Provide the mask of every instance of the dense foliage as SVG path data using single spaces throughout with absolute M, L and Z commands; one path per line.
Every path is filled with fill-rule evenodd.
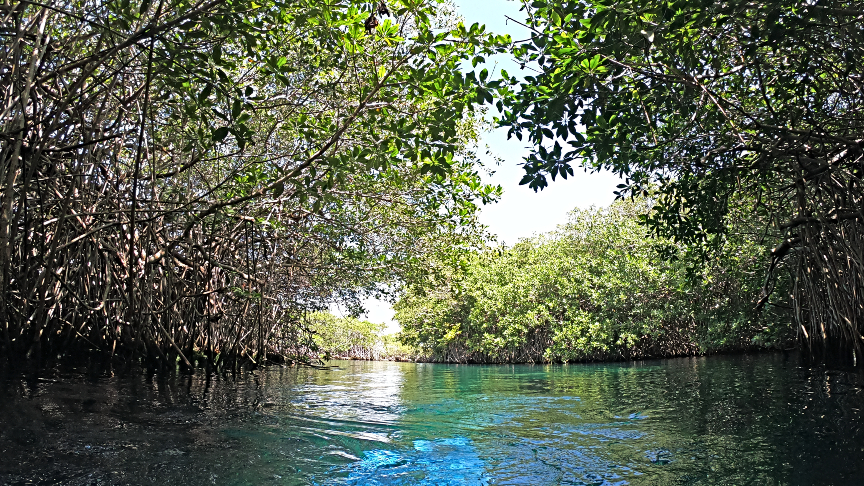
M 479 204 L 495 200 L 499 189 L 481 184 L 478 161 L 468 149 L 476 135 L 476 104 L 491 97 L 485 73 L 464 75 L 462 65 L 489 50 L 485 32 L 448 20 L 435 0 L 390 0 L 387 16 L 377 12 L 378 2 L 184 0 L 60 2 L 0 4 L 0 93 L 0 314 L 2 351 L 10 356 L 54 353 L 84 347 L 113 355 L 144 356 L 171 364 L 196 352 L 261 360 L 270 352 L 289 353 L 305 340 L 301 317 L 335 299 L 357 302 L 357 296 L 395 278 L 410 278 L 428 253 L 445 254 L 441 241 L 473 241 L 479 233 L 474 216 Z
M 764 248 L 747 235 L 735 234 L 719 257 L 702 266 L 698 274 L 692 274 L 691 254 L 668 239 L 648 237 L 638 218 L 647 211 L 646 201 L 619 202 L 608 208 L 571 212 L 571 221 L 555 232 L 522 241 L 511 248 L 491 248 L 473 257 L 464 266 L 454 268 L 447 277 L 408 289 L 397 305 L 397 319 L 403 327 L 403 339 L 442 360 L 468 362 L 574 361 L 680 355 L 780 345 L 789 333 L 788 319 L 778 307 L 758 314 L 753 306 L 764 281 Z
M 571 175 L 575 165 L 611 170 L 623 177 L 620 195 L 639 195 L 656 184 L 661 189 L 648 224 L 656 233 L 708 250 L 723 245 L 737 201 L 747 200 L 750 212 L 742 215 L 746 226 L 764 222 L 763 236 L 775 249 L 761 303 L 787 299 L 783 293 L 772 296 L 774 275 L 792 279 L 792 304 L 804 339 L 820 338 L 859 347 L 864 339 L 864 256 L 864 194 L 862 190 L 864 99 L 864 3 L 857 0 L 780 1 L 602 0 L 537 0 L 526 4 L 530 39 L 514 47 L 519 61 L 536 69 L 536 73 L 503 89 L 503 122 L 517 138 L 527 137 L 536 148 L 526 161 L 524 183 L 541 190 L 550 178 Z

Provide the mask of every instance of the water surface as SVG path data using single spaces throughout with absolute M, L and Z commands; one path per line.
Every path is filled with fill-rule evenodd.
M 7 374 L 0 385 L 0 484 L 50 484 L 497 485 L 864 485 L 864 434 L 861 411 L 864 406 L 864 384 L 860 375 L 806 366 L 793 355 L 769 354 L 668 360 L 621 364 L 481 366 L 376 362 L 331 362 L 333 370 L 275 367 L 238 376 L 83 373 L 57 373 L 47 378 Z

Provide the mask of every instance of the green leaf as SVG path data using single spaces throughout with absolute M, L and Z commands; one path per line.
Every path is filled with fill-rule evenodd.
M 229 129 L 226 125 L 215 130 L 212 135 L 212 140 L 216 142 L 220 142 L 224 140 L 229 133 Z
M 208 99 L 212 91 L 213 86 L 211 83 L 207 83 L 203 89 L 199 92 L 198 98 L 198 102 L 201 103 Z

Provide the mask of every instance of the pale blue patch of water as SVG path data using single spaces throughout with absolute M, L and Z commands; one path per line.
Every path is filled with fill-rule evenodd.
M 484 463 L 480 458 L 471 440 L 464 437 L 455 437 L 435 440 L 414 440 L 413 449 L 402 451 L 384 450 L 380 449 L 365 451 L 361 460 L 349 466 L 350 473 L 344 484 L 348 485 L 393 486 L 399 485 L 438 486 L 462 485 L 475 486 L 484 486 L 490 484 Z

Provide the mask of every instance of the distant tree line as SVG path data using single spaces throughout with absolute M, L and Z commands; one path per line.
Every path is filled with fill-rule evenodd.
M 759 298 L 766 270 L 764 249 L 747 233 L 733 233 L 724 252 L 704 264 L 698 255 L 667 238 L 649 237 L 639 218 L 649 210 L 648 201 L 619 202 L 607 208 L 572 211 L 569 223 L 550 233 L 524 240 L 511 247 L 489 247 L 435 280 L 409 287 L 396 306 L 396 318 L 403 327 L 401 339 L 434 360 L 462 362 L 562 362 L 648 358 L 787 347 L 794 345 L 788 311 L 774 307 L 758 313 L 753 303 Z
M 338 317 L 328 312 L 315 312 L 308 315 L 305 322 L 312 334 L 312 351 L 318 357 L 326 360 L 335 359 L 382 360 L 410 360 L 419 358 L 414 348 L 404 345 L 399 342 L 395 333 L 386 333 L 386 324 L 373 322 L 349 316 Z

